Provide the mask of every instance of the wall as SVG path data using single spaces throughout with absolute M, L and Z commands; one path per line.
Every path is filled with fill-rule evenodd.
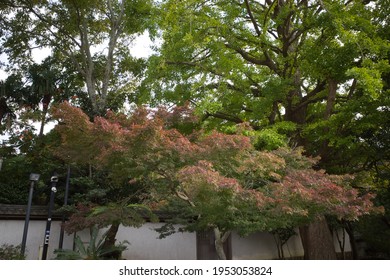
M 232 236 L 232 245 L 233 259 L 240 259 L 244 260 L 257 259 L 278 259 L 278 253 L 276 243 L 272 234 L 266 233 L 255 233 L 243 238 L 238 235 L 234 233 Z M 302 257 L 304 254 L 301 241 L 299 235 L 297 235 L 290 238 L 286 245 L 283 246 L 285 258 L 298 257 Z
M 160 260 L 173 260 L 177 259 L 186 260 L 196 259 L 196 233 L 176 233 L 163 239 L 159 239 L 158 234 L 154 229 L 162 226 L 162 223 L 145 223 L 142 227 L 138 228 L 120 226 L 120 227 L 116 236 L 118 242 L 128 241 L 131 244 L 124 244 L 127 246 L 127 250 L 123 252 L 122 256 L 124 259 L 135 260 L 151 260 L 155 259 Z M 77 234 L 86 244 L 89 239 L 89 230 L 85 230 Z M 100 230 L 99 235 L 103 235 L 107 229 L 107 228 Z
M 272 234 L 262 232 L 253 234 L 243 238 L 234 232 L 232 236 L 232 245 L 233 259 L 241 260 L 260 259 L 279 259 L 276 243 Z M 284 258 L 300 258 L 304 256 L 304 252 L 300 236 L 298 231 L 296 231 L 296 235 L 290 238 L 287 243 L 283 247 Z M 345 243 L 344 252 L 350 252 L 351 250 L 350 242 L 348 234 L 345 234 Z M 337 240 L 336 234 L 334 234 L 334 244 L 336 252 L 341 252 L 339 244 Z M 343 235 L 341 230 L 337 232 L 340 239 L 341 239 Z
M 43 245 L 44 238 L 46 226 L 46 221 L 36 220 L 30 220 L 28 230 L 26 245 L 26 249 L 27 259 L 35 260 L 39 259 L 39 250 Z M 0 220 L 0 245 L 5 244 L 19 245 L 22 242 L 24 226 L 24 221 L 20 220 Z M 49 243 L 48 257 L 46 258 L 50 259 L 54 257 L 53 250 L 58 248 L 59 242 L 60 229 L 61 221 L 52 221 L 51 226 L 51 231 Z M 68 236 L 66 233 L 64 236 L 64 242 L 63 249 L 72 249 L 73 243 L 73 236 Z
M 196 260 L 196 233 L 176 233 L 163 239 L 158 239 L 158 234 L 154 229 L 164 225 L 160 223 L 146 223 L 140 228 L 120 227 L 117 236 L 118 242 L 126 240 L 131 243 L 127 245 L 128 249 L 123 254 L 123 258 L 127 259 L 142 260 L 152 259 L 163 260 Z M 276 244 L 272 235 L 268 233 L 256 233 L 243 238 L 233 232 L 231 242 L 233 259 L 240 259 L 244 260 L 257 259 L 277 259 L 278 256 Z M 34 260 L 39 259 L 39 248 L 42 247 L 46 225 L 46 221 L 30 220 L 26 247 L 27 259 Z M 0 220 L 0 245 L 7 243 L 8 244 L 19 245 L 22 239 L 24 224 L 24 220 Z M 303 248 L 298 234 L 292 237 L 284 247 L 284 255 L 286 258 L 303 256 Z M 51 227 L 51 232 L 49 244 L 48 259 L 54 259 L 53 250 L 58 247 L 61 221 L 53 221 Z M 65 234 L 63 249 L 72 249 L 73 245 L 73 235 L 69 235 Z M 86 244 L 89 239 L 89 229 L 77 233 Z M 351 250 L 348 235 L 346 235 L 345 248 L 347 252 Z M 336 251 L 340 251 L 336 237 L 334 238 Z M 101 235 L 106 230 L 101 230 Z
M 177 233 L 166 238 L 162 239 L 158 239 L 158 234 L 154 229 L 162 226 L 163 224 L 153 223 L 146 223 L 141 228 L 121 227 L 118 232 L 117 237 L 118 242 L 126 240 L 131 243 L 127 245 L 128 249 L 123 254 L 123 258 L 140 260 L 153 259 L 165 260 L 174 259 L 196 259 L 196 233 Z M 43 243 L 46 225 L 46 221 L 30 220 L 29 225 L 26 246 L 27 259 L 34 260 L 39 259 L 39 250 Z M 24 226 L 24 221 L 20 220 L 0 220 L 0 245 L 5 244 L 17 245 L 21 244 Z M 53 251 L 58 248 L 61 221 L 52 221 L 51 228 L 51 232 L 47 259 L 51 259 L 55 258 Z M 69 235 L 65 233 L 63 249 L 73 249 L 73 235 Z M 83 242 L 88 243 L 89 237 L 89 229 L 78 233 Z M 103 234 L 105 230 L 103 229 L 99 232 Z
M 163 239 L 158 239 L 158 234 L 154 229 L 162 226 L 164 224 L 157 224 L 147 223 L 142 227 L 137 229 L 135 228 L 121 227 L 117 236 L 119 240 L 126 240 L 130 242 L 129 249 L 122 254 L 125 259 L 134 259 L 141 260 L 150 259 L 167 260 L 171 259 L 186 260 L 196 259 L 196 233 L 176 233 Z

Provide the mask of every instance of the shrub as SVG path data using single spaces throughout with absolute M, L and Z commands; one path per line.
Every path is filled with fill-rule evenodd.
M 21 255 L 20 250 L 21 252 L 21 247 L 20 245 L 14 246 L 16 245 L 3 244 L 0 248 L 0 260 L 23 260 L 27 257 L 25 255 Z

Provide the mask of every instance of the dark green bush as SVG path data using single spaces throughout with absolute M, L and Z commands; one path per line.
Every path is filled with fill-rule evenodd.
M 21 255 L 20 250 L 21 252 L 21 247 L 20 245 L 14 246 L 16 245 L 3 244 L 0 248 L 0 260 L 23 260 L 27 257 L 23 255 Z

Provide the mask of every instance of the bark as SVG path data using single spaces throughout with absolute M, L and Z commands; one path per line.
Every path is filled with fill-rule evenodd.
M 307 110 L 307 104 L 305 105 L 299 104 L 295 105 L 294 103 L 294 99 L 302 99 L 298 90 L 293 90 L 295 91 L 290 92 L 287 101 L 286 109 L 285 118 L 286 121 L 290 121 L 298 125 L 297 132 L 293 140 L 294 140 L 296 146 L 301 146 L 305 147 L 306 146 L 306 142 L 302 135 L 301 131 L 302 127 L 306 122 Z
M 44 132 L 44 128 L 46 123 L 46 117 L 47 115 L 50 102 L 51 102 L 52 96 L 51 94 L 45 94 L 42 101 L 43 105 L 42 115 L 40 129 L 39 136 L 37 137 L 42 138 Z
M 80 49 L 82 53 L 82 62 L 81 62 L 84 76 L 86 84 L 88 95 L 90 99 L 93 109 L 98 116 L 100 112 L 97 95 L 95 75 L 95 66 L 92 55 L 91 51 L 91 47 L 88 35 L 88 28 L 86 20 L 80 11 L 78 15 L 79 17 L 79 33 L 81 40 L 81 44 Z
M 0 98 L 0 125 L 3 119 L 7 114 L 11 113 L 11 111 L 8 106 L 6 102 L 5 98 Z
M 325 113 L 325 119 L 329 119 L 333 111 L 335 103 L 337 90 L 337 83 L 335 80 L 331 79 L 329 79 L 329 91 L 328 95 L 326 108 Z
M 336 260 L 337 258 L 334 246 L 333 238 L 332 234 L 324 217 L 319 219 L 306 226 L 300 227 L 300 231 L 301 239 L 304 250 L 304 258 L 308 260 Z
M 294 75 L 292 76 L 293 80 L 291 85 L 293 88 L 288 92 L 286 100 L 287 101 L 286 108 L 286 120 L 293 122 L 299 125 L 306 123 L 307 109 L 307 105 L 303 104 L 303 98 L 301 88 L 301 74 L 299 70 L 300 69 L 296 69 Z
M 269 124 L 272 125 L 276 122 L 275 121 L 277 115 L 279 111 L 278 107 L 278 103 L 279 102 L 275 101 L 274 100 L 273 105 L 272 111 L 269 117 Z
M 329 119 L 334 109 L 336 97 L 337 89 L 337 82 L 333 79 L 329 79 L 328 82 L 328 94 L 326 107 L 324 117 L 325 121 Z M 329 142 L 328 140 L 324 140 L 322 144 L 322 147 L 320 152 L 321 160 L 322 163 L 327 162 L 329 159 Z M 325 135 L 329 132 L 329 128 L 327 126 L 324 130 L 324 135 Z
M 226 253 L 224 250 L 224 244 L 232 232 L 228 231 L 224 233 L 223 233 L 217 228 L 219 227 L 216 227 L 212 230 L 214 230 L 215 242 L 215 248 L 219 259 L 222 260 L 227 260 Z
M 125 8 L 125 1 L 121 1 L 121 5 L 120 10 L 117 16 L 116 16 L 110 1 L 108 1 L 108 9 L 110 14 L 110 18 L 111 22 L 110 21 L 111 28 L 109 38 L 108 51 L 107 58 L 104 75 L 102 83 L 102 87 L 100 103 L 99 101 L 98 105 L 100 110 L 104 110 L 106 106 L 108 91 L 109 84 L 112 73 L 113 66 L 114 60 L 114 52 L 117 46 L 118 39 L 123 31 L 123 19 Z
M 299 125 L 304 124 L 306 123 L 307 109 L 307 105 L 303 106 L 295 106 L 293 105 L 293 101 L 294 97 L 292 97 L 286 101 L 288 102 L 287 104 L 286 111 L 285 120 L 293 122 Z
M 348 235 L 349 235 L 350 243 L 352 251 L 352 257 L 354 260 L 359 259 L 358 252 L 355 235 L 354 232 L 352 224 L 350 222 L 346 222 L 345 227 L 345 229 Z
M 108 231 L 106 232 L 106 236 L 103 245 L 103 249 L 109 249 L 115 246 L 116 240 L 116 235 L 119 229 L 120 224 L 118 223 L 113 223 L 110 227 Z M 104 258 L 107 259 L 119 259 L 121 254 L 121 252 L 119 251 L 115 251 L 104 255 Z

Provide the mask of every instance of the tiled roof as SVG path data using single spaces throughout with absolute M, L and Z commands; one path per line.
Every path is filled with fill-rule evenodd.
M 27 207 L 27 205 L 16 205 L 0 204 L 0 219 L 4 220 L 5 219 L 25 219 Z M 35 220 L 47 219 L 48 213 L 48 206 L 44 206 L 32 205 L 31 210 L 30 219 Z M 52 219 L 60 219 L 63 217 L 62 216 L 55 213 L 53 213 Z
M 0 204 L 0 220 L 10 219 L 17 220 L 24 220 L 26 216 L 27 205 L 18 205 Z M 33 205 L 31 209 L 30 220 L 46 220 L 48 215 L 48 206 Z M 173 214 L 170 214 L 166 212 L 155 211 L 154 213 L 158 218 L 161 223 L 172 218 Z M 63 215 L 57 213 L 53 210 L 52 220 L 61 220 Z M 145 213 L 144 217 L 146 221 L 150 221 L 150 217 Z

